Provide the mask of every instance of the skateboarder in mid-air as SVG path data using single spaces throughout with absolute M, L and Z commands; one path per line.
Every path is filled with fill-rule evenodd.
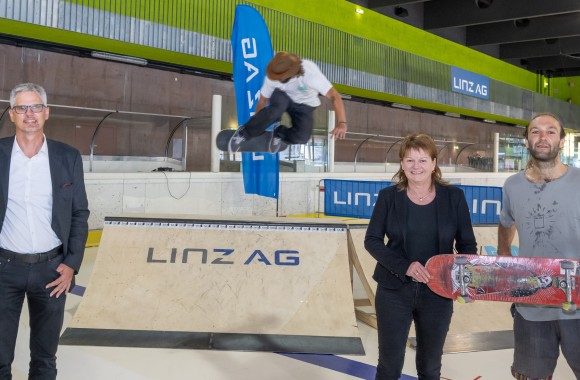
M 333 108 L 336 113 L 336 126 L 330 134 L 334 137 L 340 139 L 344 139 L 347 129 L 347 125 L 344 105 L 340 95 L 320 70 L 315 63 L 301 58 L 294 54 L 286 52 L 278 52 L 267 66 L 265 78 L 255 115 L 250 118 L 246 124 L 240 126 L 229 142 L 229 152 L 238 152 L 242 143 L 260 135 L 272 124 L 280 120 L 284 112 L 288 113 L 291 119 L 292 127 L 288 128 L 279 124 L 273 131 L 269 146 L 269 152 L 274 153 L 278 151 L 282 141 L 288 144 L 302 144 L 307 142 L 311 136 L 314 122 L 313 115 L 315 108 L 321 104 L 318 94 L 322 94 L 331 100 Z

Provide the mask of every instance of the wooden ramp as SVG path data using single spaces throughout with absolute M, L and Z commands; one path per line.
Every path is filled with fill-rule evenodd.
M 108 346 L 182 348 L 346 354 L 365 354 L 355 319 L 348 258 L 347 227 L 343 222 L 331 219 L 317 220 L 265 218 L 219 220 L 203 217 L 161 216 L 106 217 L 96 263 L 84 296 L 71 322 L 61 338 L 61 344 Z

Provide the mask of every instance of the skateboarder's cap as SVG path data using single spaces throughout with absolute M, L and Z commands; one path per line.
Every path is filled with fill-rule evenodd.
M 292 77 L 299 73 L 301 66 L 301 61 L 299 57 L 291 53 L 285 52 L 278 52 L 269 63 L 267 67 L 267 74 L 268 78 L 272 80 L 283 81 Z

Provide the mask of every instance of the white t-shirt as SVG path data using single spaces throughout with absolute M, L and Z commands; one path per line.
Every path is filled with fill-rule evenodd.
M 318 107 L 321 103 L 318 94 L 325 96 L 332 87 L 332 85 L 320 70 L 316 64 L 308 60 L 302 59 L 302 67 L 304 75 L 292 78 L 286 84 L 279 81 L 273 81 L 266 77 L 263 85 L 261 89 L 261 96 L 267 98 L 271 97 L 275 89 L 279 89 L 287 94 L 294 103 L 303 104 L 313 107 Z

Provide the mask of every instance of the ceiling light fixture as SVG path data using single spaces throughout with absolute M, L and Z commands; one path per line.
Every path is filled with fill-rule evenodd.
M 410 110 L 413 108 L 409 105 L 398 103 L 393 103 L 392 102 L 391 107 L 403 109 Z
M 403 18 L 408 16 L 408 10 L 405 8 L 400 6 L 396 6 L 394 9 L 394 14 L 399 17 L 401 17 Z
M 493 0 L 475 0 L 475 3 L 477 7 L 481 9 L 485 9 L 489 7 L 493 4 Z
M 516 28 L 523 28 L 527 27 L 530 23 L 530 19 L 526 18 L 522 18 L 524 19 L 518 19 L 514 20 L 514 24 Z
M 149 63 L 146 59 L 128 56 L 120 55 L 115 54 L 106 52 L 92 51 L 91 54 L 92 57 L 95 58 L 113 61 L 137 65 L 141 66 L 145 66 Z
M 356 8 L 356 13 L 358 14 L 362 14 L 360 15 L 364 14 L 364 10 L 361 8 Z

